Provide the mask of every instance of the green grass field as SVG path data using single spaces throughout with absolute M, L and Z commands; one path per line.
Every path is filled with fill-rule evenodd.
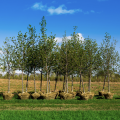
M 31 98 L 27 100 L 22 100 L 18 99 L 18 96 L 16 95 L 11 99 L 13 100 L 3 100 L 2 94 L 0 97 L 0 120 L 75 120 L 99 120 L 119 120 L 120 114 L 120 96 L 116 96 L 115 94 L 112 100 L 108 100 L 103 97 L 99 97 L 98 95 L 95 95 L 93 99 L 89 99 L 88 101 L 82 100 L 80 100 L 80 97 L 76 96 L 74 99 L 70 100 L 60 100 L 59 97 L 57 99 L 53 100 L 44 100 L 38 99 L 34 100 Z

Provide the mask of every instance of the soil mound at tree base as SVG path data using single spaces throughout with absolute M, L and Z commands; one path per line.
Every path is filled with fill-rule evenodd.
M 114 94 L 115 93 L 111 93 L 109 92 L 104 94 L 106 100 L 107 99 L 112 99 Z
M 7 92 L 3 93 L 3 99 L 6 100 L 11 100 L 14 95 L 15 94 L 9 93 L 5 93 Z
M 30 95 L 29 93 L 25 92 L 23 93 L 19 93 L 18 95 L 21 100 L 24 100 L 29 99 Z

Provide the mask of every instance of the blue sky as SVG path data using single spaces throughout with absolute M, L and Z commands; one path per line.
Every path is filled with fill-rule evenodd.
M 55 38 L 56 36 L 57 43 L 61 44 L 63 36 L 65 33 L 65 29 L 66 31 L 66 35 L 69 40 L 74 31 L 73 26 L 78 26 L 77 30 L 76 31 L 80 36 L 80 38 L 83 37 L 82 41 L 83 40 L 88 37 L 94 40 L 96 40 L 99 46 L 104 38 L 105 40 L 105 33 L 108 32 L 111 36 L 111 41 L 112 43 L 113 39 L 117 40 L 116 50 L 120 53 L 120 16 L 119 18 L 120 6 L 119 8 L 120 1 L 118 0 L 59 0 L 19 0 L 21 1 L 15 0 L 1 0 L 0 3 L 0 47 L 4 46 L 3 41 L 4 41 L 6 37 L 15 37 L 16 40 L 17 38 L 18 33 L 20 30 L 23 34 L 30 31 L 26 28 L 31 24 L 33 28 L 35 26 L 36 30 L 36 34 L 41 36 L 41 30 L 40 32 L 41 27 L 39 24 L 41 21 L 43 16 L 45 16 L 46 22 L 47 23 L 46 27 L 47 31 L 46 32 L 48 38 L 51 34 L 54 35 L 56 34 Z

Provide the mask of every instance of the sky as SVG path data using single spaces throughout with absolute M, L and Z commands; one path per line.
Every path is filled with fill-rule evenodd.
M 29 27 L 29 23 L 33 28 L 35 25 L 36 33 L 36 34 L 41 36 L 41 30 L 40 32 L 41 26 L 38 24 L 42 21 L 42 17 L 45 16 L 46 22 L 46 27 L 47 31 L 46 32 L 48 38 L 51 35 L 55 35 L 56 33 L 55 39 L 59 45 L 61 45 L 62 39 L 64 36 L 66 30 L 66 36 L 69 40 L 71 37 L 71 33 L 72 35 L 74 31 L 73 26 L 77 26 L 76 33 L 79 34 L 79 38 L 83 40 L 89 36 L 90 39 L 95 40 L 99 46 L 103 41 L 106 31 L 110 36 L 111 34 L 111 38 L 110 41 L 117 40 L 116 49 L 119 53 L 120 55 L 120 15 L 119 17 L 120 7 L 119 8 L 120 1 L 118 0 L 59 0 L 19 0 L 21 1 L 15 0 L 0 0 L 0 47 L 4 46 L 4 42 L 7 36 L 10 40 L 10 37 L 15 37 L 16 40 L 17 38 L 19 30 L 20 31 L 24 34 L 30 31 L 26 28 Z M 16 73 L 19 73 L 22 72 L 17 70 Z M 11 45 L 15 45 L 11 42 L 10 43 Z M 6 73 L 5 71 L 4 74 Z

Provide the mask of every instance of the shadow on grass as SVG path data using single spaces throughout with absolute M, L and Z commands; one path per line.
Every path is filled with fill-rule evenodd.
M 97 99 L 104 99 L 106 98 L 98 95 L 93 96 Z

